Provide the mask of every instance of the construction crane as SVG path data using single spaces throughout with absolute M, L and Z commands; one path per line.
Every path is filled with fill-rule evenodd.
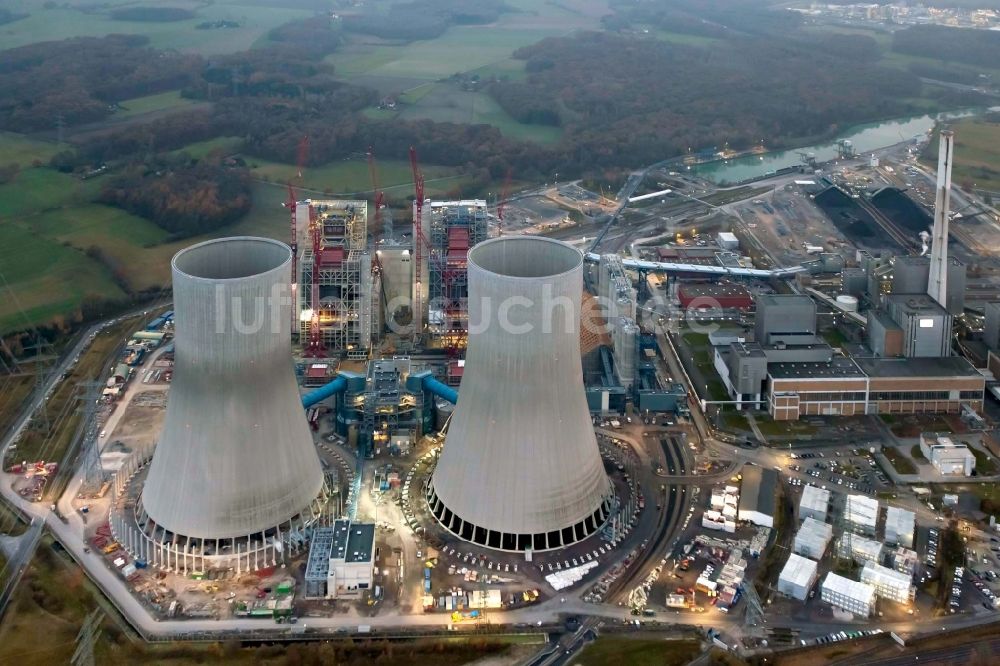
M 417 153 L 414 146 L 409 147 L 409 156 L 414 182 L 415 204 L 413 224 L 414 230 L 413 236 L 414 256 L 414 282 L 415 286 L 414 297 L 414 337 L 418 337 L 421 324 L 419 320 L 421 303 L 421 280 L 423 260 L 423 249 L 425 245 L 430 249 L 430 245 L 424 237 L 422 229 L 422 215 L 424 199 L 424 179 L 419 167 Z
M 507 204 L 510 191 L 512 176 L 512 168 L 508 168 L 506 172 L 505 178 L 496 208 L 497 224 L 497 236 L 503 236 L 503 229 L 504 215 Z
M 323 345 L 320 324 L 320 308 L 319 285 L 320 269 L 322 264 L 323 242 L 323 226 L 315 212 L 314 206 L 309 205 L 309 229 L 311 237 L 313 256 L 313 263 L 311 279 L 311 300 L 312 310 L 310 324 L 308 344 L 303 356 L 310 358 L 321 358 L 325 356 L 325 350 Z

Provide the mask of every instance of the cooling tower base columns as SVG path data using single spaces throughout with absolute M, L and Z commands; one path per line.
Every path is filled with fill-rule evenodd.
M 596 533 L 602 528 L 612 512 L 613 497 L 609 495 L 592 515 L 577 523 L 559 530 L 530 534 L 514 534 L 489 529 L 464 520 L 446 507 L 436 495 L 432 484 L 428 484 L 426 499 L 431 513 L 439 524 L 452 534 L 464 540 L 480 546 L 503 551 L 518 552 L 530 551 L 537 552 L 554 550 L 570 546 L 583 540 Z

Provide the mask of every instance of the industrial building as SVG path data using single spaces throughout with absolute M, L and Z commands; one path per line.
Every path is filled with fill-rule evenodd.
M 857 534 L 874 536 L 878 522 L 879 512 L 879 505 L 878 500 L 864 495 L 850 494 L 846 497 L 843 517 L 848 528 Z
M 826 576 L 821 585 L 821 599 L 825 602 L 861 617 L 867 617 L 871 615 L 875 606 L 875 589 L 870 585 L 849 579 L 831 572 Z
M 922 433 L 920 437 L 920 449 L 922 454 L 935 468 L 942 475 L 970 477 L 975 467 L 975 456 L 965 444 L 957 443 L 948 435 L 933 433 Z
M 738 520 L 769 528 L 773 528 L 776 505 L 776 493 L 778 478 L 777 473 L 773 470 L 754 465 L 746 465 L 742 471 L 742 480 L 739 503 Z
M 874 562 L 865 562 L 860 575 L 860 581 L 873 587 L 878 597 L 899 603 L 908 604 L 912 602 L 915 595 L 915 588 L 912 583 L 911 577 L 903 573 L 886 567 Z
M 737 252 L 740 248 L 740 242 L 736 235 L 730 232 L 719 232 L 716 236 L 716 241 L 719 247 L 726 251 Z
M 336 520 L 332 527 L 316 527 L 313 532 L 305 573 L 305 585 L 304 596 L 309 599 L 332 599 L 359 598 L 365 591 L 373 589 L 375 525 L 370 523 L 352 523 L 347 520 Z
M 309 355 L 335 358 L 364 359 L 369 357 L 372 345 L 381 331 L 382 300 L 380 274 L 372 270 L 373 258 L 367 247 L 367 202 L 360 200 L 309 200 L 298 204 L 295 210 L 299 228 L 309 228 L 311 238 L 298 260 L 298 302 L 299 340 L 308 343 Z
M 614 355 L 614 364 L 619 383 L 628 391 L 636 380 L 638 348 L 639 328 L 635 320 L 636 294 L 622 264 L 621 258 L 615 254 L 601 255 L 598 267 L 598 295 L 611 336 Z
M 506 236 L 482 242 L 468 253 L 470 335 L 460 397 L 441 453 L 425 492 L 429 507 L 442 526 L 460 538 L 490 548 L 511 551 L 544 551 L 571 545 L 599 531 L 612 511 L 613 488 L 604 470 L 585 397 L 580 350 L 580 314 L 583 285 L 583 254 L 573 247 L 551 239 L 526 236 Z M 515 296 L 520 300 L 507 327 L 499 325 L 498 309 Z M 554 300 L 564 306 L 549 307 Z
M 426 201 L 420 207 L 420 222 L 419 234 L 415 234 L 414 243 L 421 246 L 413 250 L 420 253 L 419 265 L 413 264 L 415 275 L 412 285 L 413 318 L 422 334 L 426 333 L 426 346 L 434 348 L 460 349 L 465 347 L 468 327 L 468 271 L 467 258 L 469 250 L 489 238 L 489 218 L 486 200 L 474 200 Z M 418 217 L 416 200 L 414 206 L 414 220 Z
M 335 393 L 334 412 L 335 431 L 363 456 L 368 457 L 382 453 L 405 454 L 418 439 L 435 428 L 435 396 L 428 391 L 422 380 L 427 372 L 413 372 L 409 357 L 400 357 L 370 361 L 364 374 L 345 371 L 338 374 L 344 383 L 343 390 Z
M 900 256 L 892 259 L 891 288 L 893 295 L 928 295 L 928 287 L 930 275 L 931 256 Z M 950 257 L 946 259 L 947 273 L 946 302 L 942 304 L 949 314 L 957 316 L 964 312 L 964 299 L 967 280 L 967 272 L 966 265 L 956 258 Z
M 840 535 L 837 547 L 837 553 L 839 557 L 850 559 L 859 564 L 867 562 L 880 562 L 883 550 L 883 543 L 846 531 Z
M 892 506 L 888 506 L 886 511 L 885 534 L 885 540 L 887 544 L 909 548 L 913 547 L 915 527 L 915 513 L 911 511 Z
M 935 358 L 951 356 L 952 316 L 940 305 L 925 294 L 891 294 L 884 298 L 886 312 L 900 330 L 902 337 L 902 356 L 909 358 Z
M 984 309 L 985 316 L 984 325 L 983 342 L 988 349 L 992 351 L 1000 350 L 1000 301 L 985 302 Z
M 306 532 L 322 514 L 328 495 L 324 477 L 302 409 L 291 359 L 290 323 L 292 310 L 287 299 L 272 298 L 290 283 L 292 256 L 289 246 L 269 239 L 242 237 L 207 241 L 182 250 L 172 260 L 172 287 L 176 312 L 174 373 L 163 430 L 147 471 L 135 511 L 113 512 L 111 524 L 117 540 L 136 558 L 164 568 L 184 572 L 223 568 L 246 571 L 277 564 L 304 544 Z M 219 302 L 230 304 L 230 312 L 215 306 Z M 247 322 L 262 322 L 248 330 Z
M 830 500 L 830 491 L 811 484 L 806 484 L 803 488 L 799 506 L 799 519 L 802 520 L 810 518 L 820 522 L 825 522 L 829 508 Z
M 741 284 L 731 283 L 724 284 L 712 283 L 685 283 L 678 286 L 677 296 L 682 308 L 709 309 L 721 308 L 726 309 L 749 309 L 753 307 L 754 303 L 753 297 L 747 288 Z
M 797 554 L 817 560 L 822 559 L 833 537 L 833 526 L 808 517 L 803 522 L 793 541 L 792 551 Z
M 777 589 L 780 594 L 802 601 L 806 600 L 818 577 L 817 562 L 792 552 L 778 577 Z
M 779 342 L 790 344 L 799 339 L 814 339 L 817 331 L 816 324 L 816 304 L 810 297 L 803 295 L 762 294 L 757 297 L 754 332 L 756 342 L 762 345 L 772 345 Z

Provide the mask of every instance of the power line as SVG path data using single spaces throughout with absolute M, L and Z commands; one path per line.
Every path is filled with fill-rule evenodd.
M 76 639 L 76 648 L 70 662 L 74 666 L 95 666 L 94 649 L 94 644 L 102 632 L 100 628 L 101 620 L 101 609 L 95 609 L 85 620 Z

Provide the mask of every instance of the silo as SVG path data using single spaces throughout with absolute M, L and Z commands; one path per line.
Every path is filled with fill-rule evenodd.
M 322 470 L 302 408 L 292 365 L 290 333 L 286 324 L 291 315 L 290 282 L 291 251 L 286 244 L 264 238 L 236 237 L 203 242 L 177 253 L 172 262 L 175 321 L 175 365 L 164 426 L 145 480 L 137 522 L 147 541 L 139 551 L 152 563 L 168 568 L 195 570 L 228 565 L 244 571 L 276 564 L 285 550 L 302 544 L 304 529 L 317 519 L 326 494 Z
M 598 531 L 608 516 L 613 493 L 596 442 L 585 397 L 579 339 L 583 255 L 578 250 L 555 240 L 526 236 L 493 238 L 474 247 L 468 255 L 470 335 L 460 396 L 442 452 L 427 491 L 428 504 L 439 522 L 456 536 L 483 546 L 510 551 L 549 550 L 575 543 Z

